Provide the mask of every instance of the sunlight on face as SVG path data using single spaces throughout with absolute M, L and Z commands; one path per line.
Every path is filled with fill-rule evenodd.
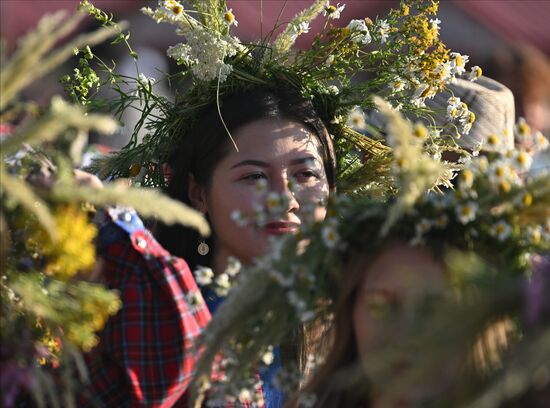
M 206 192 L 207 211 L 211 221 L 216 241 L 216 256 L 234 256 L 246 263 L 262 254 L 266 247 L 269 236 L 295 232 L 305 220 L 303 208 L 307 205 L 327 200 L 329 187 L 323 162 L 319 139 L 301 123 L 283 119 L 271 118 L 258 120 L 247 124 L 232 134 L 240 151 L 233 150 L 219 163 L 214 172 L 211 184 Z M 267 192 L 274 192 L 285 197 L 285 204 L 277 216 L 266 219 L 262 226 L 253 225 L 239 226 L 231 219 L 231 214 L 236 210 L 252 219 L 265 198 L 258 194 L 257 187 L 259 182 L 265 185 Z M 322 220 L 326 213 L 324 206 L 317 208 L 314 214 L 315 220 Z M 289 180 L 294 186 L 292 192 L 289 187 Z

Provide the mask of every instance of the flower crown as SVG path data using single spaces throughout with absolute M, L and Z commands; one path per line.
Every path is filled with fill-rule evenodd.
M 237 18 L 223 1 L 189 1 L 194 9 L 187 9 L 176 0 L 160 0 L 157 9 L 146 7 L 141 10 L 158 23 L 171 23 L 186 41 L 168 48 L 167 54 L 183 68 L 169 80 L 172 87 L 183 81 L 191 81 L 191 87 L 176 96 L 175 103 L 155 94 L 155 80 L 138 73 L 133 80 L 118 76 L 111 67 L 102 66 L 108 77 L 103 83 L 120 90 L 122 83 L 136 87 L 135 95 L 119 92 L 120 98 L 108 102 L 109 106 L 122 111 L 132 102 L 139 103 L 142 115 L 127 146 L 115 154 L 98 160 L 92 168 L 103 176 L 134 177 L 144 186 L 163 186 L 165 181 L 162 167 L 180 138 L 186 137 L 201 107 L 207 104 L 219 104 L 223 97 L 239 90 L 257 87 L 292 89 L 311 101 L 334 139 L 338 161 L 339 189 L 349 194 L 379 189 L 383 193 L 392 189 L 389 164 L 390 149 L 383 140 L 381 131 L 369 125 L 365 112 L 375 109 L 372 99 L 373 94 L 381 96 L 396 110 L 401 110 L 411 116 L 423 117 L 433 124 L 433 112 L 425 106 L 425 100 L 442 91 L 458 76 L 465 75 L 473 81 L 482 74 L 478 66 L 468 74 L 464 71 L 468 56 L 452 52 L 438 39 L 440 21 L 435 16 L 439 5 L 433 0 L 404 1 L 385 18 L 352 20 L 344 27 L 333 25 L 346 6 L 318 0 L 293 18 L 275 38 L 274 34 L 279 22 L 269 35 L 257 42 L 243 43 L 231 33 L 231 27 L 238 25 Z M 454 150 L 467 154 L 455 142 L 462 134 L 467 134 L 475 117 L 462 102 L 453 100 L 452 125 L 443 134 L 438 126 L 429 126 L 425 141 L 432 155 L 440 156 L 442 150 Z M 310 23 L 321 15 L 325 23 L 307 50 L 294 50 L 296 38 L 310 30 Z M 87 1 L 83 0 L 80 7 L 104 23 L 113 22 Z M 67 78 L 68 91 L 84 103 L 93 101 L 74 86 L 80 82 Z M 140 142 L 137 133 L 144 130 L 146 134 Z M 367 78 L 357 82 L 356 76 Z M 151 115 L 156 109 L 161 113 Z

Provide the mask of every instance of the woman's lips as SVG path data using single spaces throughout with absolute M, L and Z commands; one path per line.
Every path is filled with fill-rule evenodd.
M 290 222 L 269 222 L 263 228 L 266 233 L 270 235 L 280 235 L 297 232 L 298 228 L 298 224 Z

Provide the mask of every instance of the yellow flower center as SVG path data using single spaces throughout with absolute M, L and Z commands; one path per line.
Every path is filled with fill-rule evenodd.
M 179 15 L 183 13 L 183 6 L 179 4 L 177 4 L 172 7 L 173 14 Z
M 463 65 L 463 59 L 461 55 L 457 55 L 455 59 L 456 65 L 461 66 Z
M 475 113 L 470 111 L 469 116 L 469 123 L 472 124 L 473 124 L 476 118 L 475 114 L 473 114 Z
M 522 198 L 522 201 L 523 205 L 527 207 L 531 205 L 533 201 L 533 196 L 529 193 L 525 193 Z
M 329 14 L 331 14 L 335 12 L 336 11 L 336 7 L 333 5 L 328 5 L 330 6 L 326 7 L 326 12 Z
M 402 4 L 401 12 L 402 16 L 408 16 L 409 14 L 410 9 L 408 5 L 404 4 Z
M 494 134 L 491 134 L 487 139 L 488 144 L 492 146 L 495 146 L 499 144 L 500 140 L 498 136 Z
M 499 183 L 499 188 L 501 192 L 506 193 L 510 191 L 512 186 L 511 185 L 508 181 L 504 180 Z
M 482 69 L 479 67 L 477 67 L 475 72 L 476 76 L 476 78 L 477 78 L 481 77 L 482 73 Z
M 423 139 L 427 136 L 428 132 L 425 126 L 421 124 L 416 124 L 414 128 L 414 136 L 418 138 L 419 139 Z
M 520 123 L 518 126 L 519 133 L 522 135 L 526 135 L 526 134 L 530 133 L 530 126 L 526 123 Z
M 234 14 L 230 11 L 227 11 L 224 16 L 224 18 L 227 22 L 231 24 L 233 21 L 234 23 L 235 18 Z

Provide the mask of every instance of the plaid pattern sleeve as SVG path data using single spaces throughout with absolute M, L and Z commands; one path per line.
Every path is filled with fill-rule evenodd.
M 137 215 L 131 210 L 112 209 L 107 212 L 104 225 L 100 229 L 99 255 L 104 259 L 103 279 L 106 286 L 119 291 L 122 302 L 122 309 L 109 320 L 100 335 L 99 345 L 86 355 L 90 378 L 90 386 L 82 396 L 79 406 L 138 407 L 186 407 L 186 390 L 189 385 L 197 354 L 193 347 L 194 341 L 210 319 L 210 314 L 191 273 L 184 260 L 172 256 L 160 246 L 143 226 Z

